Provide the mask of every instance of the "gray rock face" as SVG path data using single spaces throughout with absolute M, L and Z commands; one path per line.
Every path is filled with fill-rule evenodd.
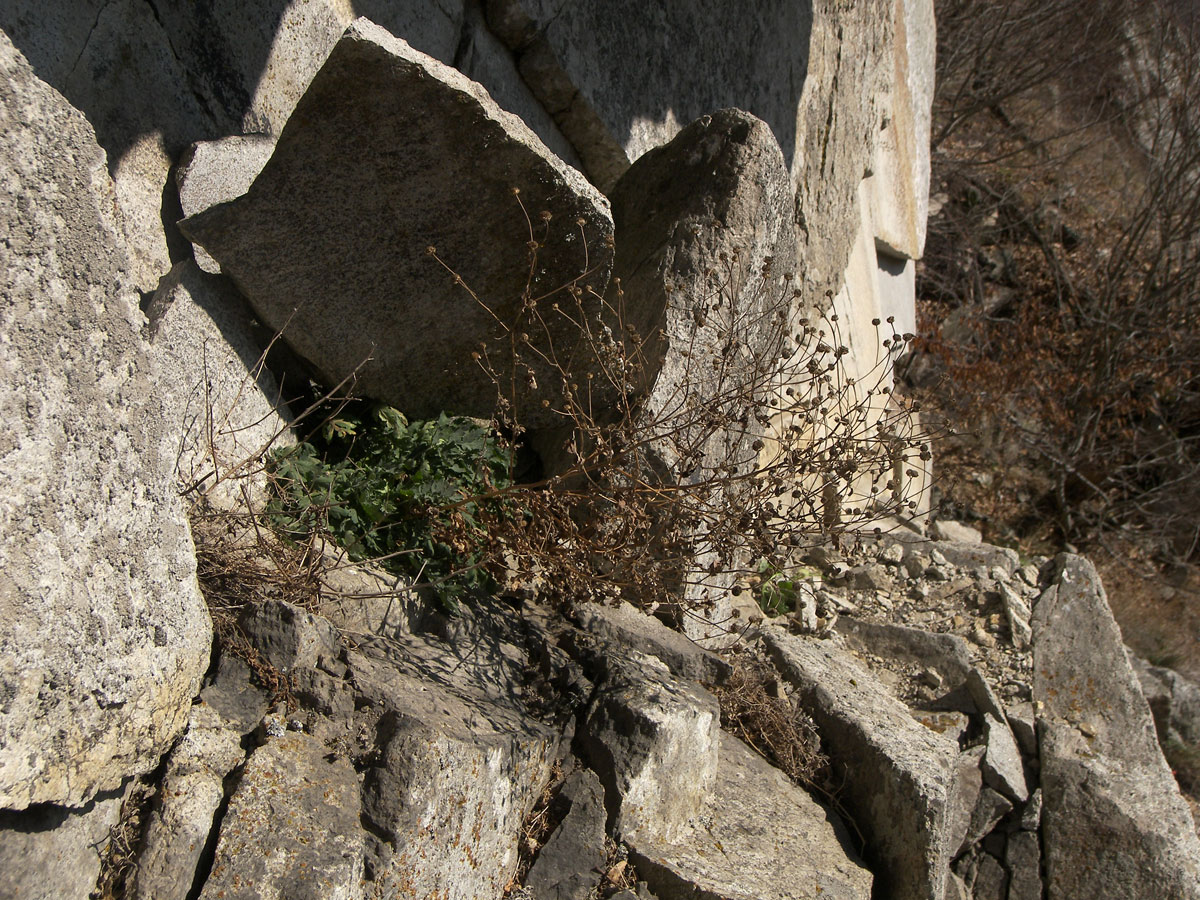
M 741 440 L 723 430 L 709 437 L 693 420 L 698 407 L 731 414 L 735 397 L 763 394 L 788 327 L 771 315 L 790 313 L 791 291 L 783 275 L 795 273 L 794 234 L 790 180 L 776 140 L 765 123 L 738 109 L 724 109 L 693 122 L 668 144 L 647 153 L 623 176 L 611 193 L 618 246 L 615 268 L 637 331 L 648 338 L 645 379 L 652 382 L 645 413 L 649 423 L 660 423 L 663 432 L 689 424 L 662 452 L 666 466 L 690 467 L 745 463 L 756 455 L 743 448 L 755 429 Z M 731 340 L 744 345 L 740 359 L 720 365 Z M 769 276 L 761 275 L 766 260 L 773 260 Z
M 915 722 L 905 707 L 880 686 L 870 673 L 833 642 L 800 639 L 769 628 L 764 634 L 764 643 L 783 676 L 797 688 L 801 702 L 817 724 L 833 761 L 846 780 L 846 795 L 872 849 L 887 870 L 881 874 L 889 896 L 904 900 L 941 900 L 951 858 L 958 849 L 954 833 L 962 828 L 953 821 L 959 752 L 956 744 Z
M 285 673 L 301 668 L 314 668 L 321 656 L 336 658 L 340 652 L 340 640 L 336 631 L 327 620 L 285 601 L 270 600 L 247 608 L 239 620 L 242 630 L 266 662 Z
M 685 8 L 668 2 L 642 3 L 625 0 L 558 4 L 549 0 L 489 0 L 488 23 L 517 54 L 522 76 L 579 152 L 592 181 L 607 190 L 630 163 L 652 148 L 668 142 L 685 124 L 718 108 L 735 107 L 747 110 L 769 123 L 790 162 L 795 148 L 797 110 L 804 84 L 812 16 L 809 4 L 773 0 L 733 6 L 714 0 L 702 0 Z M 679 78 L 680 72 L 704 73 L 702 77 Z
M 380 895 L 498 897 L 516 871 L 521 828 L 560 753 L 560 732 L 526 705 L 533 662 L 524 644 L 523 625 L 513 610 L 500 604 L 465 607 L 455 619 L 433 613 L 355 636 L 362 652 L 345 654 L 356 695 L 355 706 L 369 715 L 352 729 L 367 734 L 371 763 L 363 774 L 363 821 L 369 833 L 370 875 Z M 379 595 L 363 602 L 381 607 L 394 605 L 391 596 Z M 380 622 L 383 617 L 368 612 L 366 621 Z
M 124 277 L 128 262 L 113 215 L 114 198 L 103 155 L 86 120 L 39 79 L 7 40 L 0 37 L 0 171 L 7 173 L 0 199 L 0 230 L 6 237 L 0 257 L 4 286 L 0 301 L 0 409 L 6 428 L 0 440 L 0 742 L 0 807 L 19 808 L 42 802 L 78 805 L 152 767 L 184 725 L 208 658 L 211 626 L 195 580 L 195 563 L 188 526 L 173 486 L 173 462 L 161 404 L 150 383 L 151 369 L 136 334 L 142 322 Z
M 171 753 L 156 805 L 147 823 L 134 882 L 130 894 L 134 900 L 186 900 L 192 890 L 200 860 L 214 825 L 214 818 L 225 797 L 224 779 L 243 758 L 240 732 L 227 728 L 215 710 L 206 704 L 194 706 L 187 732 Z
M 954 846 L 953 855 L 957 855 L 968 843 L 974 843 L 981 835 L 974 835 L 972 840 L 968 842 L 974 812 L 977 805 L 982 787 L 982 774 L 980 770 L 980 763 L 985 747 L 975 747 L 959 753 L 956 768 L 957 785 L 954 794 L 954 804 L 947 818 L 950 837 L 950 843 Z
M 95 888 L 101 869 L 101 857 L 108 845 L 110 830 L 119 820 L 125 789 L 121 788 L 98 794 L 88 803 L 76 808 L 45 805 L 18 812 L 0 811 L 0 896 L 14 900 L 86 900 Z
M 180 161 L 176 174 L 181 207 L 185 216 L 191 216 L 224 202 L 232 200 L 246 193 L 274 151 L 275 139 L 272 135 L 234 135 L 215 141 L 198 142 L 189 149 Z M 210 274 L 220 274 L 220 265 L 200 247 L 195 247 L 195 264 L 203 271 Z
M 480 12 L 463 0 L 277 0 L 265 8 L 229 0 L 200 4 L 184 3 L 148 4 L 138 0 L 110 0 L 99 7 L 91 0 L 10 0 L 0 7 L 0 25 L 43 78 L 61 92 L 91 120 L 107 153 L 115 180 L 119 213 L 135 259 L 135 279 L 139 290 L 150 291 L 184 249 L 170 226 L 162 227 L 174 206 L 174 189 L 168 184 L 171 165 L 190 144 L 240 133 L 277 135 L 323 61 L 355 16 L 364 15 L 445 64 L 456 63 L 469 77 L 485 83 L 501 105 L 521 116 L 566 160 L 571 149 L 524 84 L 509 53 L 483 27 Z
M 1005 860 L 1010 874 L 1008 900 L 1042 900 L 1044 888 L 1040 872 L 1041 866 L 1041 849 L 1038 834 L 1028 831 L 1018 831 L 1009 836 L 1006 845 Z
M 659 900 L 682 900 L 699 897 L 738 900 L 866 900 L 872 896 L 872 877 L 851 847 L 848 834 L 836 816 L 731 735 L 720 734 L 719 769 L 714 790 L 696 829 L 672 841 L 637 838 L 631 857 Z
M 611 803 L 619 801 L 614 830 L 626 841 L 674 840 L 693 826 L 716 781 L 720 714 L 716 699 L 699 687 L 671 678 L 664 665 L 649 657 L 639 657 L 629 661 L 614 659 L 585 725 L 588 760 L 605 785 Z
M 888 95 L 887 85 L 894 76 L 894 0 L 869 0 L 848 5 L 836 0 L 813 0 L 812 28 L 808 46 L 808 70 L 797 111 L 796 149 L 791 165 L 796 190 L 800 253 L 815 302 L 819 304 L 827 291 L 837 292 L 843 280 L 860 217 L 860 184 L 871 163 L 880 120 L 880 105 Z
M 642 612 L 630 604 L 623 602 L 616 606 L 588 603 L 577 609 L 576 616 L 581 630 L 629 650 L 634 650 L 655 657 L 664 663 L 676 677 L 706 684 L 719 684 L 727 680 L 732 670 L 731 665 L 720 657 L 698 645 L 652 616 Z
M 1094 896 L 1200 898 L 1200 848 L 1192 818 L 1159 749 L 1150 713 L 1130 665 L 1100 582 L 1092 565 L 1080 557 L 1064 554 L 1057 557 L 1058 576 L 1036 602 L 1032 620 L 1035 669 L 1034 698 L 1044 704 L 1039 725 L 1044 848 L 1049 900 Z
M 550 811 L 562 819 L 559 826 L 541 849 L 525 881 L 525 887 L 540 900 L 587 900 L 603 876 L 606 862 L 605 841 L 606 816 L 603 789 L 595 773 L 587 769 L 578 769 L 567 777 Z
M 1030 796 L 1023 770 L 1021 756 L 1014 737 L 1006 722 L 991 715 L 984 715 L 984 722 L 987 750 L 982 762 L 982 772 L 986 782 L 1016 802 L 1023 802 Z
M 757 459 L 756 439 L 766 431 L 762 423 L 746 418 L 747 403 L 764 397 L 777 370 L 792 302 L 790 283 L 783 276 L 795 273 L 795 243 L 791 181 L 775 138 L 767 124 L 740 110 L 724 109 L 695 121 L 666 145 L 644 154 L 620 180 L 611 193 L 617 233 L 617 255 L 613 271 L 624 293 L 625 322 L 648 340 L 641 351 L 646 362 L 641 377 L 649 391 L 639 415 L 639 430 L 650 437 L 643 451 L 655 477 L 688 483 L 724 477 L 726 465 L 746 471 Z M 684 602 L 715 624 L 730 621 L 727 592 L 733 577 L 706 575 L 716 556 L 705 534 L 697 533 L 694 571 L 685 573 Z M 702 628 L 703 618 L 689 617 L 689 637 L 721 638 L 725 627 Z M 735 506 L 737 483 L 724 489 Z M 736 568 L 735 561 L 724 560 L 720 572 Z
M 1154 666 L 1136 657 L 1130 657 L 1154 719 L 1160 742 L 1173 741 L 1185 743 L 1200 744 L 1200 685 L 1167 668 Z
M 193 497 L 205 497 L 215 506 L 238 510 L 245 507 L 244 489 L 251 498 L 260 498 L 267 487 L 262 458 L 267 448 L 291 446 L 296 440 L 288 425 L 290 414 L 274 377 L 261 365 L 261 349 L 246 302 L 225 278 L 203 274 L 191 260 L 177 264 L 163 280 L 148 305 L 150 352 L 157 374 L 156 382 L 164 398 L 164 425 L 174 437 L 175 470 L 179 485 Z
M 555 424 L 561 377 L 537 353 L 552 355 L 568 367 L 580 333 L 567 317 L 548 308 L 556 299 L 577 315 L 594 320 L 610 269 L 612 228 L 607 202 L 574 170 L 560 162 L 522 122 L 499 108 L 481 87 L 363 19 L 347 30 L 310 86 L 280 136 L 275 152 L 246 195 L 183 220 L 181 230 L 218 260 L 270 328 L 284 331 L 286 340 L 333 384 L 353 375 L 359 393 L 378 398 L 420 418 L 444 410 L 489 418 L 496 409 L 497 386 L 471 358 L 487 343 L 487 360 L 505 387 L 515 366 L 509 334 L 529 334 L 534 348 L 521 348 L 514 411 L 526 425 Z M 541 323 L 524 303 L 530 238 L 540 241 L 530 292 L 534 299 L 563 288 L 579 277 L 595 294 L 584 292 L 580 314 L 565 291 L 542 302 Z M 430 245 L 477 295 L 477 301 L 425 251 Z M 511 189 L 518 188 L 531 225 Z M 548 224 L 538 219 L 543 210 L 553 214 Z
M 252 754 L 223 821 L 211 872 L 200 895 L 201 900 L 267 900 L 284 896 L 298 900 L 361 900 L 363 896 L 364 834 L 360 826 L 359 782 L 351 762 L 343 758 L 329 758 L 328 749 L 313 737 L 300 733 L 289 733 L 271 740 Z

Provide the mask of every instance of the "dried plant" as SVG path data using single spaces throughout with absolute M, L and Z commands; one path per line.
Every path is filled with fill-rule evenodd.
M 645 334 L 631 322 L 648 318 L 644 309 L 633 309 L 618 282 L 603 297 L 589 287 L 586 258 L 579 278 L 545 297 L 525 293 L 517 321 L 496 323 L 505 336 L 502 351 L 482 343 L 473 358 L 498 389 L 496 427 L 509 438 L 512 454 L 521 444 L 538 446 L 548 469 L 543 478 L 499 490 L 521 514 L 490 522 L 497 557 L 511 580 L 535 584 L 544 593 L 567 601 L 624 597 L 642 606 L 673 603 L 679 616 L 706 614 L 705 608 L 740 577 L 767 562 L 778 572 L 791 570 L 793 549 L 824 537 L 850 534 L 916 506 L 911 493 L 930 454 L 912 406 L 891 395 L 891 358 L 913 338 L 882 324 L 880 356 L 859 380 L 849 376 L 838 316 L 801 315 L 801 291 L 789 273 L 775 273 L 770 261 L 754 272 L 736 249 L 720 258 L 694 292 L 668 286 L 668 318 L 696 323 L 689 335 L 666 335 L 661 325 Z M 554 384 L 540 386 L 540 407 L 553 411 L 562 427 L 532 431 L 525 428 L 514 385 L 527 388 L 533 372 L 554 372 Z M 545 213 L 530 226 L 528 269 L 534 273 L 550 222 Z M 430 254 L 473 301 L 490 310 L 487 303 L 430 247 Z M 579 346 L 557 346 L 548 336 L 560 332 L 565 318 L 581 337 Z

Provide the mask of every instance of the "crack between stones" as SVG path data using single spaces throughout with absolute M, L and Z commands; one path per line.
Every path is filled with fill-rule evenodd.
M 67 76 L 68 81 L 74 78 L 85 54 L 91 44 L 92 39 L 99 25 L 100 20 L 109 7 L 111 7 L 115 0 L 106 0 L 106 2 L 98 9 L 93 23 L 88 32 L 88 36 L 84 41 L 76 58 L 69 70 Z

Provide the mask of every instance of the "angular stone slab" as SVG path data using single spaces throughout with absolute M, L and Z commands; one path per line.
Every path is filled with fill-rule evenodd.
M 720 109 L 688 125 L 666 145 L 647 152 L 621 178 L 611 193 L 618 240 L 614 274 L 623 289 L 624 321 L 644 337 L 640 378 L 648 394 L 640 410 L 639 430 L 650 439 L 643 451 L 653 478 L 694 483 L 725 478 L 727 465 L 746 473 L 756 462 L 765 426 L 745 416 L 749 398 L 764 398 L 775 381 L 792 301 L 791 283 L 784 276 L 797 273 L 793 194 L 790 177 L 776 138 L 765 122 L 739 109 Z M 713 647 L 735 641 L 740 623 L 732 619 L 728 594 L 739 560 L 713 568 L 716 556 L 698 534 L 696 562 L 686 574 L 683 599 L 692 613 L 684 619 L 689 638 L 712 640 Z M 724 489 L 726 501 L 736 507 L 736 481 Z M 762 273 L 768 259 L 773 261 L 769 273 Z
M 198 866 L 214 825 L 214 817 L 225 798 L 224 779 L 243 758 L 240 733 L 227 727 L 213 707 L 202 703 L 194 707 L 187 732 L 170 754 L 158 798 L 145 829 L 136 872 L 129 893 L 130 900 L 186 900 L 192 890 Z
M 369 836 L 369 870 L 379 896 L 424 897 L 498 897 L 516 873 L 523 822 L 550 778 L 552 763 L 560 757 L 561 734 L 552 721 L 554 709 L 534 713 L 524 699 L 537 690 L 529 680 L 538 667 L 526 642 L 538 643 L 533 623 L 527 628 L 511 605 L 480 599 L 450 618 L 429 608 L 393 618 L 363 609 L 363 623 L 376 622 L 375 633 L 353 630 L 360 651 L 345 654 L 359 709 L 373 710 L 373 753 L 363 779 L 363 820 Z M 391 607 L 401 603 L 384 592 L 361 597 L 364 606 Z M 558 714 L 568 719 L 574 710 L 569 707 Z
M 606 815 L 602 785 L 594 772 L 581 768 L 568 776 L 550 810 L 552 817 L 561 818 L 561 822 L 541 849 L 525 881 L 525 888 L 541 900 L 587 900 L 602 877 L 606 867 L 605 834 Z
M 1125 652 L 1119 628 L 1113 618 L 1100 580 L 1090 561 L 1064 553 L 1056 559 L 1057 574 L 1049 588 L 1037 600 L 1033 611 L 1034 699 L 1043 704 L 1039 728 L 1041 780 L 1044 802 L 1042 825 L 1048 900 L 1088 897 L 1159 897 L 1186 900 L 1200 897 L 1200 845 L 1189 809 L 1159 749 L 1150 712 Z
M 181 207 L 185 216 L 192 216 L 221 203 L 232 200 L 246 193 L 275 150 L 275 138 L 269 135 L 232 135 L 216 141 L 197 142 L 189 149 L 181 160 L 175 176 L 178 187 Z M 195 249 L 195 262 L 202 271 L 211 274 L 220 274 L 220 265 L 200 247 Z
M 721 713 L 716 698 L 698 686 L 672 678 L 663 663 L 651 657 L 635 654 L 630 661 L 615 658 L 584 726 L 589 763 L 604 783 L 610 806 L 617 804 L 613 828 L 625 841 L 640 833 L 644 840 L 672 840 L 692 828 L 716 780 Z
M 298 900 L 359 900 L 363 897 L 364 836 L 359 821 L 359 782 L 350 760 L 330 754 L 323 744 L 311 736 L 293 731 L 271 740 L 252 754 L 223 820 L 212 868 L 199 900 L 268 900 L 284 896 Z
M 549 307 L 557 300 L 576 317 L 597 318 L 600 301 L 584 292 L 582 314 L 565 291 L 549 296 L 578 278 L 598 295 L 608 286 L 613 228 L 607 201 L 575 171 L 555 157 L 520 120 L 499 108 L 482 87 L 362 18 L 348 29 L 310 85 L 280 135 L 275 152 L 245 195 L 183 220 L 181 230 L 219 261 L 271 329 L 283 330 L 289 343 L 333 384 L 356 373 L 356 392 L 388 402 L 417 418 L 442 411 L 488 417 L 496 410 L 496 386 L 471 357 L 486 342 L 488 359 L 507 391 L 514 372 L 508 329 L 533 341 L 516 376 L 516 415 L 527 426 L 556 424 L 561 378 L 538 354 L 558 354 L 558 361 L 569 368 L 580 339 L 578 326 Z M 544 300 L 536 313 L 523 308 L 530 240 L 540 242 L 531 293 Z M 425 251 L 430 245 L 478 296 L 478 302 Z M 511 189 L 517 188 L 531 225 Z M 544 210 L 553 216 L 548 225 L 539 218 Z
M 0 420 L 0 661 L 0 807 L 15 808 L 46 802 L 77 806 L 153 767 L 183 727 L 209 659 L 211 624 L 196 582 L 193 546 L 172 476 L 176 444 L 151 381 L 152 369 L 138 334 L 143 322 L 127 280 L 128 259 L 114 217 L 114 195 L 104 156 L 85 118 L 38 78 L 5 37 L 0 36 L 0 235 Z
M 1006 722 L 985 713 L 984 722 L 987 750 L 982 762 L 982 770 L 985 781 L 995 789 L 1017 802 L 1023 802 L 1029 797 L 1029 790 L 1024 775 L 1021 755 L 1012 732 Z
M 874 854 L 882 860 L 887 896 L 902 900 L 942 900 L 950 861 L 961 838 L 961 824 L 955 821 L 959 749 L 956 744 L 914 721 L 906 707 L 881 686 L 869 671 L 833 642 L 801 639 L 772 628 L 764 632 L 764 643 L 782 675 L 798 689 L 800 701 L 815 721 L 834 763 L 846 780 L 846 798 Z
M 112 828 L 119 822 L 125 791 L 124 787 L 98 794 L 81 807 L 70 808 L 47 804 L 16 812 L 0 810 L 0 897 L 22 900 L 83 900 L 93 894 L 102 868 L 102 858 L 108 846 Z
M 580 604 L 574 613 L 581 629 L 611 643 L 653 656 L 662 661 L 674 676 L 706 684 L 723 684 L 732 672 L 732 666 L 719 656 L 699 646 L 677 631 L 668 627 L 656 618 L 625 602 L 613 606 L 597 603 Z
M 872 876 L 854 851 L 846 829 L 837 817 L 732 735 L 721 732 L 719 748 L 720 763 L 715 787 L 706 807 L 702 825 L 674 842 L 636 838 L 631 854 L 640 875 L 646 879 L 658 900 L 683 900 L 693 898 L 726 898 L 730 900 L 868 900 L 872 895 Z

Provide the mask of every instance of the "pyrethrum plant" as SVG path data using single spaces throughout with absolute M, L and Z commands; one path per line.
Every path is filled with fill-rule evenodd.
M 911 406 L 891 396 L 890 353 L 901 349 L 913 336 L 884 333 L 878 362 L 857 379 L 847 375 L 847 355 L 836 314 L 801 316 L 798 289 L 790 273 L 775 273 L 770 262 L 753 270 L 736 250 L 719 258 L 699 288 L 670 290 L 665 322 L 646 334 L 632 323 L 646 320 L 644 310 L 631 310 L 618 283 L 601 297 L 588 286 L 587 260 L 581 260 L 581 277 L 556 291 L 537 297 L 527 287 L 517 321 L 503 322 L 504 353 L 483 343 L 473 357 L 498 389 L 497 423 L 514 442 L 529 442 L 541 451 L 548 471 L 543 479 L 499 490 L 522 513 L 492 522 L 499 532 L 490 564 L 505 575 L 567 600 L 622 597 L 645 606 L 668 604 L 681 616 L 695 614 L 761 563 L 788 581 L 795 549 L 826 537 L 852 533 L 915 506 L 912 492 L 929 451 Z M 554 410 L 562 427 L 530 433 L 513 398 L 512 386 L 535 369 L 554 372 L 554 384 L 542 385 L 541 406 Z M 535 273 L 549 215 L 530 227 L 528 271 Z M 560 330 L 564 317 L 576 328 L 582 347 L 566 347 L 543 338 Z M 432 256 L 477 304 L 488 304 L 429 248 Z M 491 360 L 501 356 L 512 363 L 501 371 Z

